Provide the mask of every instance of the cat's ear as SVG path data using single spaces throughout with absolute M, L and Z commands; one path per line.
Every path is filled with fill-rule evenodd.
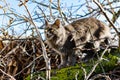
M 45 27 L 49 27 L 49 23 L 47 19 L 45 19 Z
M 54 22 L 54 26 L 55 25 L 59 28 L 61 23 L 59 19 L 55 19 L 57 20 Z

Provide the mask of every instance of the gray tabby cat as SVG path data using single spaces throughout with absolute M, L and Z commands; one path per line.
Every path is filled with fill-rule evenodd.
M 78 48 L 81 50 L 85 49 L 86 44 L 90 42 L 91 43 L 93 42 L 94 47 L 96 50 L 99 49 L 101 43 L 104 42 L 106 43 L 104 44 L 108 44 L 108 41 L 111 37 L 110 28 L 107 26 L 102 22 L 94 18 L 83 18 L 85 19 L 81 19 L 74 21 L 71 23 L 67 25 L 62 25 L 59 19 L 56 20 L 53 24 L 49 24 L 47 20 L 45 23 L 45 32 L 46 40 L 49 46 L 53 48 L 58 51 L 60 56 L 61 56 L 61 64 L 57 67 L 59 68 L 66 67 L 64 66 L 70 65 L 74 65 L 76 61 L 76 58 L 75 49 Z M 90 48 L 91 50 L 91 47 Z

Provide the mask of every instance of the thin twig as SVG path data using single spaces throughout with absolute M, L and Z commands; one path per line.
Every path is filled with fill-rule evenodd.
M 76 80 L 78 80 L 78 76 L 79 72 L 80 71 L 76 72 L 75 79 Z
M 44 55 L 41 55 L 37 57 L 31 62 L 30 63 L 29 65 L 28 65 L 19 72 L 13 76 L 16 76 L 23 72 L 24 70 L 28 68 L 38 59 Z
M 115 14 L 115 12 L 111 4 L 110 5 L 110 0 L 107 0 L 109 6 L 110 6 L 112 14 Z
M 51 6 L 52 0 L 49 0 L 49 6 L 50 14 L 50 18 L 53 19 L 52 13 L 52 9 Z
M 0 70 L 1 72 L 9 77 L 13 80 L 16 80 L 14 77 L 8 74 L 1 69 Z
M 58 2 L 58 10 L 61 17 L 62 21 L 64 21 L 63 14 L 62 16 L 62 11 L 60 7 L 60 0 L 58 0 L 57 4 Z
M 88 75 L 87 75 L 85 80 L 88 80 L 89 78 L 95 70 L 98 65 L 103 59 L 103 57 L 105 53 L 108 49 L 109 46 L 106 47 L 106 48 L 102 53 L 100 57 L 96 63 L 92 68 Z
M 89 80 L 95 80 L 99 78 L 103 78 L 104 76 L 105 80 L 111 80 L 109 76 L 100 74 L 94 76 Z
M 119 38 L 119 50 L 120 48 L 120 33 L 114 25 L 113 23 L 109 18 L 105 12 L 104 8 L 102 6 L 98 1 L 99 0 L 93 0 L 97 5 L 103 13 L 106 18 L 113 28 L 116 32 Z
M 33 52 L 33 59 L 35 59 L 36 55 L 35 57 L 36 53 L 36 51 L 34 42 L 32 40 L 32 46 L 33 50 L 32 48 Z M 34 73 L 35 65 L 35 61 L 34 61 L 31 69 L 31 73 L 33 73 Z M 31 80 L 33 79 L 33 74 L 31 74 L 31 78 L 30 76 Z
M 82 71 L 83 69 L 84 75 L 84 79 L 86 79 L 87 73 L 85 68 L 81 67 Z
M 34 26 L 37 34 L 39 38 L 39 40 L 41 43 L 42 50 L 43 52 L 43 56 L 45 60 L 46 64 L 46 73 L 49 73 L 47 74 L 46 75 L 46 79 L 49 80 L 50 80 L 50 72 L 51 68 L 50 64 L 50 60 L 47 55 L 46 48 L 44 44 L 41 36 L 39 32 L 38 28 L 35 24 L 32 19 L 32 17 L 26 5 L 27 4 L 23 4 L 30 18 L 31 19 L 26 18 L 27 21 L 28 19 L 28 22 Z
M 118 35 L 119 35 L 119 31 L 117 29 L 114 25 L 113 23 L 109 18 L 105 12 L 104 8 L 102 6 L 98 1 L 99 0 L 93 0 L 93 3 L 94 1 L 103 13 L 106 18 L 112 26 Z

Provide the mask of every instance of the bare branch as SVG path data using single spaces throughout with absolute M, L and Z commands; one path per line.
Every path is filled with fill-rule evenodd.
M 1 72 L 11 78 L 11 80 L 16 80 L 14 77 L 8 74 L 1 69 L 0 70 Z
M 99 74 L 94 76 L 89 80 L 93 80 L 101 78 L 105 78 L 107 80 L 111 80 L 109 76 L 105 75 L 103 75 Z
M 103 57 L 105 53 L 108 49 L 109 46 L 106 47 L 106 48 L 102 53 L 100 57 L 92 68 L 91 70 L 86 77 L 85 80 L 88 80 L 89 78 L 95 70 L 98 65 L 103 59 Z
M 30 21 L 27 17 L 26 19 L 28 20 L 28 23 L 29 21 L 31 25 L 32 24 L 35 28 L 37 34 L 39 38 L 39 40 L 41 43 L 42 50 L 43 52 L 43 56 L 45 60 L 46 64 L 46 71 L 47 75 L 46 73 L 46 79 L 49 80 L 50 80 L 50 72 L 51 68 L 50 64 L 50 60 L 47 55 L 46 50 L 46 48 L 42 40 L 42 38 L 39 32 L 38 28 L 35 24 L 32 19 L 32 17 L 26 5 L 24 3 L 24 6 L 30 18 Z
M 102 7 L 100 3 L 96 0 L 93 0 L 98 6 L 101 10 L 106 18 L 112 26 L 118 35 L 119 35 L 119 32 L 116 28 L 113 23 L 109 18 L 105 12 L 104 8 Z

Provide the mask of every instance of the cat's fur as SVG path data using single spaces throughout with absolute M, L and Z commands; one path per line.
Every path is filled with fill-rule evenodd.
M 85 49 L 86 44 L 89 43 L 95 43 L 93 44 L 95 49 L 99 49 L 101 42 L 106 42 L 107 45 L 108 43 L 108 38 L 109 40 L 111 35 L 109 27 L 107 26 L 102 22 L 94 18 L 83 18 L 85 19 L 81 19 L 74 21 L 71 23 L 67 25 L 63 26 L 58 18 L 53 24 L 49 24 L 46 20 L 45 25 L 46 25 L 45 30 L 46 39 L 49 46 L 53 48 L 58 51 L 59 51 L 59 53 L 61 57 L 61 65 L 60 63 L 59 68 L 64 67 L 67 65 L 74 65 L 75 63 L 75 58 L 76 60 L 75 53 L 75 48 L 79 48 L 80 50 Z M 91 49 L 91 47 L 88 48 Z

